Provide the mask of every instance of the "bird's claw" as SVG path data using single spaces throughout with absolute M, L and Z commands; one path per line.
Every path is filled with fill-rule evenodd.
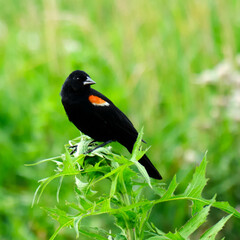
M 72 149 L 72 152 L 71 150 L 70 155 L 74 154 L 77 150 L 78 145 L 73 145 L 68 147 L 70 148 L 68 149 Z

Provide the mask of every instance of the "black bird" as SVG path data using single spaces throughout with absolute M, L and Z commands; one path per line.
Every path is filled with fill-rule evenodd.
M 91 88 L 91 85 L 96 84 L 85 71 L 76 70 L 70 74 L 63 84 L 61 92 L 62 102 L 69 120 L 82 132 L 97 141 L 104 142 L 102 146 L 113 141 L 116 141 L 126 147 L 131 154 L 133 147 L 138 135 L 138 133 L 131 122 L 124 113 L 117 108 L 109 99 L 99 92 Z M 150 177 L 157 179 L 162 179 L 160 174 L 145 154 L 139 161 L 144 166 Z

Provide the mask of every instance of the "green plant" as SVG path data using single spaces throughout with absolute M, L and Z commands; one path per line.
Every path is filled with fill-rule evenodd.
M 59 231 L 65 228 L 73 227 L 78 238 L 80 234 L 93 239 L 114 239 L 118 240 L 123 239 L 147 239 L 151 240 L 170 239 L 175 240 L 187 239 L 205 223 L 211 207 L 215 207 L 229 214 L 204 232 L 200 238 L 201 240 L 214 239 L 227 221 L 232 215 L 240 219 L 240 213 L 232 207 L 226 202 L 220 202 L 216 201 L 216 195 L 211 199 L 206 199 L 202 197 L 202 192 L 207 183 L 205 175 L 207 163 L 206 155 L 199 166 L 196 169 L 192 179 L 183 193 L 174 194 L 178 184 L 175 175 L 168 187 L 165 187 L 163 183 L 150 179 L 146 171 L 138 161 L 147 150 L 142 150 L 141 143 L 143 132 L 141 131 L 135 144 L 133 152 L 130 159 L 112 152 L 110 147 L 102 147 L 97 149 L 90 153 L 84 154 L 89 150 L 94 149 L 96 145 L 89 136 L 83 135 L 69 142 L 65 147 L 65 154 L 57 157 L 43 160 L 31 165 L 34 165 L 50 161 L 57 164 L 56 173 L 50 177 L 42 179 L 34 195 L 33 203 L 38 202 L 46 186 L 54 179 L 59 178 L 60 182 L 57 194 L 57 201 L 59 201 L 59 195 L 64 176 L 75 176 L 75 186 L 76 202 L 65 202 L 68 210 L 57 207 L 53 208 L 46 208 L 52 218 L 59 222 L 59 226 L 51 237 L 52 240 L 58 235 Z M 188 200 L 192 202 L 191 208 L 192 212 L 191 218 L 182 226 L 177 229 L 173 232 L 166 233 L 156 227 L 149 219 L 153 207 L 157 204 L 179 200 Z M 83 219 L 105 214 L 113 216 L 115 225 L 121 230 L 114 233 L 100 227 L 94 228 L 82 225 Z M 110 180 L 109 191 L 105 192 L 97 193 L 94 188 L 95 184 L 104 183 L 106 179 Z M 151 190 L 156 197 L 153 201 L 144 194 L 146 189 Z M 72 145 L 77 145 L 77 152 L 70 154 Z M 136 166 L 140 174 L 130 168 L 133 164 Z

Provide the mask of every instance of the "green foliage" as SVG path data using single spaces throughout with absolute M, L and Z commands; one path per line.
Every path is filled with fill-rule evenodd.
M 67 211 L 58 207 L 52 208 L 45 208 L 51 217 L 59 222 L 59 226 L 50 239 L 54 239 L 58 235 L 60 231 L 66 228 L 72 228 L 75 230 L 77 239 L 80 235 L 86 236 L 90 239 L 136 239 L 162 240 L 166 239 L 173 240 L 179 240 L 190 239 L 190 236 L 198 230 L 206 222 L 211 206 L 231 214 L 222 219 L 203 233 L 200 238 L 201 240 L 214 239 L 218 233 L 232 215 L 240 219 L 240 213 L 229 205 L 227 202 L 216 202 L 216 195 L 211 199 L 202 198 L 202 192 L 207 183 L 205 175 L 207 163 L 206 154 L 200 164 L 196 169 L 191 180 L 183 193 L 175 194 L 178 184 L 176 175 L 166 189 L 163 184 L 155 180 L 151 181 L 146 171 L 138 162 L 141 157 L 147 151 L 143 151 L 141 145 L 143 132 L 141 131 L 135 144 L 132 156 L 129 160 L 123 156 L 112 152 L 111 147 L 101 147 L 94 150 L 96 146 L 88 136 L 82 135 L 65 146 L 65 153 L 59 157 L 44 160 L 32 165 L 48 162 L 50 161 L 56 164 L 55 174 L 38 182 L 40 183 L 35 193 L 33 202 L 39 202 L 41 196 L 44 190 L 49 183 L 56 178 L 60 179 L 59 188 L 57 192 L 57 199 L 59 199 L 59 194 L 62 183 L 62 179 L 67 176 L 75 176 L 75 186 L 71 193 L 76 195 L 75 201 L 65 203 L 71 210 Z M 180 200 L 187 200 L 191 202 L 192 216 L 184 225 L 179 227 L 173 232 L 164 233 L 162 229 L 158 229 L 149 219 L 151 213 L 154 206 L 160 203 Z M 98 227 L 92 228 L 82 223 L 85 218 L 94 217 L 107 214 L 114 217 L 114 224 L 120 229 L 116 232 Z M 109 189 L 104 193 L 98 193 L 93 189 L 97 183 L 104 184 L 104 180 L 108 180 L 110 183 Z M 157 196 L 154 200 L 150 199 L 144 194 L 147 188 Z M 138 172 L 134 171 L 129 167 L 136 165 Z M 75 148 L 75 152 L 72 152 L 72 148 Z M 90 149 L 93 152 L 87 153 Z M 78 147 L 73 147 L 73 144 Z

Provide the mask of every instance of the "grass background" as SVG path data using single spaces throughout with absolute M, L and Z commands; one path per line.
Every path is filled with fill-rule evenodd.
M 193 0 L 177 1 L 138 0 L 94 1 L 53 0 L 33 1 L 28 0 L 18 1 L 11 0 L 7 2 L 0 0 L 0 159 L 0 239 L 48 239 L 57 226 L 39 206 L 55 206 L 56 185 L 52 184 L 47 190 L 39 205 L 30 208 L 32 198 L 39 179 L 48 175 L 52 169 L 42 165 L 31 169 L 23 164 L 61 154 L 63 150 L 63 144 L 79 135 L 78 131 L 67 119 L 60 101 L 59 92 L 64 81 L 70 72 L 77 69 L 85 70 L 98 83 L 94 87 L 110 98 L 122 110 L 126 113 L 138 130 L 144 125 L 145 139 L 151 147 L 148 154 L 163 176 L 165 181 L 169 182 L 175 174 L 187 184 L 195 167 L 200 161 L 207 149 L 209 162 L 207 173 L 210 180 L 205 193 L 206 197 L 218 193 L 218 199 L 228 201 L 233 206 L 239 208 L 240 192 L 239 178 L 240 170 L 239 158 L 240 154 L 239 98 L 240 94 L 239 85 L 240 17 L 240 2 L 236 0 L 204 1 Z M 154 210 L 152 218 L 156 225 L 166 232 L 182 225 L 189 217 L 188 202 L 163 204 Z M 228 239 L 239 239 L 240 231 L 240 222 L 232 218 L 221 233 Z M 199 84 L 199 74 L 208 69 L 214 69 L 205 73 L 215 76 L 216 81 L 206 84 Z M 69 181 L 59 197 L 63 200 L 71 198 L 73 182 Z M 209 225 L 219 220 L 223 215 L 216 210 L 211 210 Z M 74 231 L 65 231 L 57 239 L 75 239 Z M 109 226 L 111 219 L 101 219 L 91 221 L 93 227 L 98 220 Z M 219 65 L 224 61 L 231 66 L 226 70 L 225 64 Z M 115 143 L 115 148 L 127 153 Z

